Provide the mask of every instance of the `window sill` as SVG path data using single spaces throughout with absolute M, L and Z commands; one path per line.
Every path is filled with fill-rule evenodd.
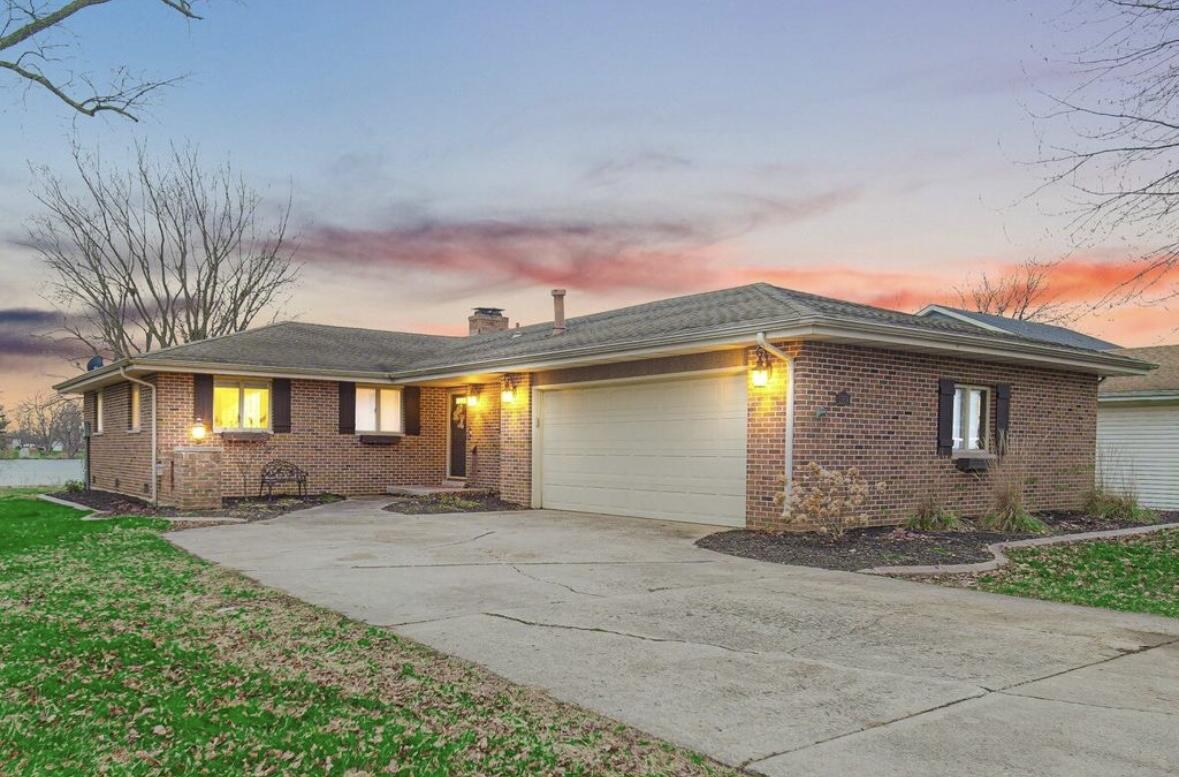
M 959 470 L 969 473 L 983 472 L 990 468 L 999 459 L 994 454 L 984 451 L 961 451 L 952 455 L 952 459 L 955 465 Z
M 398 442 L 405 434 L 400 433 L 382 433 L 378 434 L 358 434 L 359 442 L 363 445 L 392 445 Z
M 249 431 L 230 431 L 216 432 L 224 441 L 241 441 L 245 442 L 256 441 L 267 441 L 273 434 L 267 430 L 251 430 Z
M 951 459 L 992 460 L 997 459 L 997 456 L 992 452 L 984 450 L 958 450 L 951 453 Z
M 138 434 L 142 433 L 142 429 L 140 428 L 135 428 L 131 429 L 127 429 L 126 432 L 128 434 Z

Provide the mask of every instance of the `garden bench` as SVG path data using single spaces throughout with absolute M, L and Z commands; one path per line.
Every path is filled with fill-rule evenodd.
M 299 496 L 306 496 L 308 479 L 306 471 L 288 461 L 280 460 L 273 460 L 262 466 L 260 480 L 259 495 L 260 497 L 265 489 L 268 497 L 272 497 L 274 485 L 292 483 L 297 484 Z

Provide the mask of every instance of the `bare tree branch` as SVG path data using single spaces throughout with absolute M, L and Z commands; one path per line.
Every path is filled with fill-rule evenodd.
M 203 169 L 196 149 L 173 147 L 163 164 L 157 164 L 140 145 L 132 169 L 119 173 L 106 168 L 98 158 L 73 150 L 81 195 L 77 195 L 58 177 L 40 170 L 41 185 L 36 195 L 46 212 L 30 223 L 30 245 L 38 251 L 54 279 L 48 296 L 63 309 L 64 331 L 95 352 L 119 358 L 159 348 L 245 330 L 261 313 L 278 305 L 298 274 L 288 239 L 289 198 L 284 209 L 269 219 L 261 215 L 262 198 L 226 165 L 210 170 Z
M 1075 0 L 1072 17 L 1081 29 L 1102 31 L 1096 43 L 1075 55 L 1074 65 L 1087 77 L 1066 96 L 1050 96 L 1055 109 L 1039 116 L 1046 131 L 1060 124 L 1071 141 L 1046 148 L 1040 160 L 1048 170 L 1046 186 L 1063 185 L 1074 194 L 1069 228 L 1075 246 L 1082 247 L 1118 236 L 1134 244 L 1154 245 L 1139 257 L 1130 273 L 1090 304 L 1090 313 L 1126 304 L 1157 304 L 1179 295 L 1179 287 L 1173 283 L 1179 267 L 1179 118 L 1179 3 L 1154 0 Z
M 113 0 L 75 0 L 53 7 L 38 0 L 0 0 L 0 68 L 14 74 L 29 84 L 41 87 L 79 113 L 89 116 L 110 112 L 137 121 L 135 110 L 143 104 L 146 96 L 152 92 L 175 83 L 178 79 L 144 80 L 131 77 L 124 68 L 116 71 L 107 89 L 96 89 L 88 77 L 69 74 L 53 76 L 45 72 L 44 66 L 61 60 L 52 52 L 63 47 L 50 41 L 50 35 L 83 10 L 108 3 Z M 200 20 L 190 0 L 157 0 L 164 6 L 190 20 Z M 90 94 L 86 96 L 72 96 L 75 78 L 86 86 Z
M 1054 323 L 1066 322 L 1075 316 L 1075 310 L 1056 301 L 1050 289 L 1049 281 L 1051 273 L 1059 263 L 1028 259 L 1010 272 L 997 277 L 984 273 L 965 287 L 955 288 L 962 307 L 980 312 L 1010 317 L 1014 319 Z

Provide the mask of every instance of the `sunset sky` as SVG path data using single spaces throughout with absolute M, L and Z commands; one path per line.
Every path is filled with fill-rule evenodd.
M 1065 60 L 1095 33 L 1073 23 L 1074 0 L 829 3 L 565 2 L 215 2 L 199 6 L 206 20 L 188 24 L 155 3 L 122 1 L 80 13 L 70 27 L 79 44 L 74 65 L 101 75 L 120 63 L 149 76 L 189 75 L 184 82 L 157 95 L 142 122 L 77 117 L 51 97 L 0 74 L 0 403 L 9 406 L 73 371 L 34 337 L 51 319 L 36 255 L 22 246 L 26 220 L 38 212 L 30 165 L 67 172 L 71 140 L 117 162 L 137 140 L 163 152 L 171 142 L 195 141 L 211 163 L 228 159 L 277 206 L 292 194 L 303 276 L 281 316 L 331 324 L 461 334 L 471 306 L 499 305 L 514 322 L 548 320 L 552 287 L 566 287 L 569 315 L 759 280 L 910 311 L 929 301 L 955 302 L 954 287 L 1030 258 L 1064 259 L 1054 283 L 1065 302 L 1089 300 L 1148 246 L 1113 238 L 1078 247 L 1067 232 L 1068 191 L 1036 191 L 1046 171 L 1033 163 L 1041 156 L 1043 94 L 1066 91 L 1078 77 Z M 1083 319 L 1077 327 L 1124 345 L 1179 341 L 1179 309 L 1132 307 Z

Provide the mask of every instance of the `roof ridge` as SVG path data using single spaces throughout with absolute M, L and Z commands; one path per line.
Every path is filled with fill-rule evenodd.
M 465 340 L 467 336 L 461 335 L 446 335 L 421 332 L 413 332 L 398 330 L 379 329 L 368 327 L 349 326 L 289 320 L 280 323 L 291 325 L 368 332 L 375 332 L 385 334 L 406 335 L 418 337 L 443 338 L 444 339 Z M 259 327 L 258 330 L 245 330 L 236 334 L 243 334 L 247 332 L 258 331 L 266 327 Z
M 252 329 L 245 329 L 235 332 L 227 333 L 171 345 L 138 354 L 129 358 L 140 358 L 144 356 L 162 353 L 193 345 L 200 344 L 236 336 L 250 332 L 255 332 L 296 323 L 298 322 L 290 320 L 272 322 Z

